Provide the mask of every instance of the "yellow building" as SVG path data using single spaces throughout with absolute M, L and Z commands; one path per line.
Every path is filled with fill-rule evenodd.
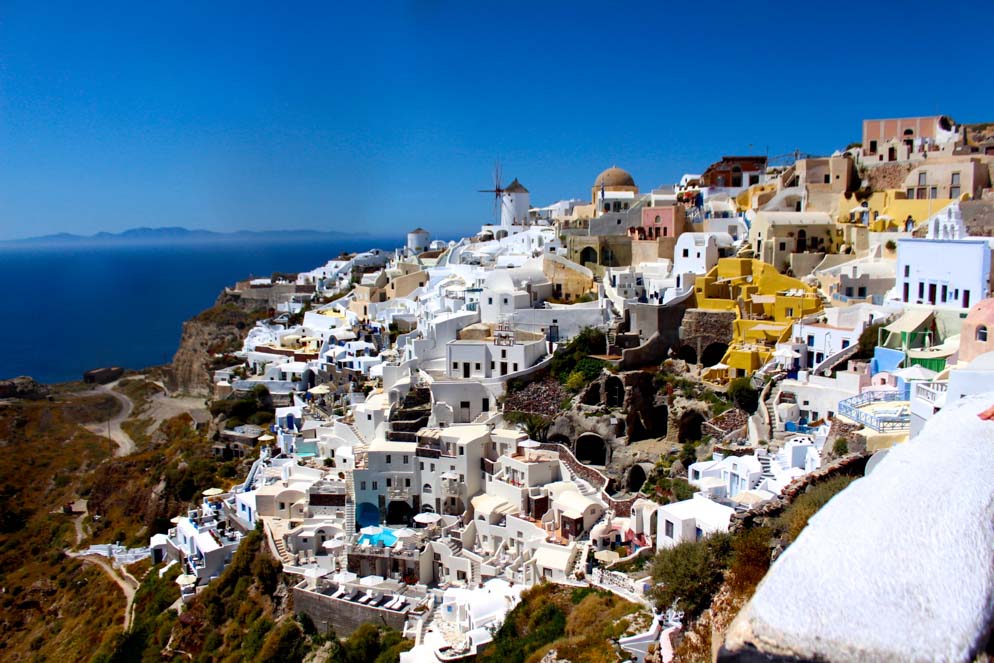
M 904 191 L 896 189 L 890 189 L 872 193 L 865 205 L 854 198 L 846 201 L 846 207 L 843 216 L 849 222 L 866 225 L 871 232 L 908 232 L 907 222 L 910 217 L 912 221 L 912 228 L 958 199 L 943 198 L 925 199 L 909 199 Z
M 708 274 L 697 278 L 695 284 L 697 308 L 737 312 L 737 316 L 733 326 L 733 338 L 721 363 L 706 370 L 702 376 L 706 381 L 721 384 L 732 378 L 751 374 L 770 361 L 776 344 L 789 340 L 794 322 L 803 317 L 821 311 L 822 304 L 814 289 L 795 279 L 781 274 L 772 266 L 760 260 L 737 258 L 722 258 Z

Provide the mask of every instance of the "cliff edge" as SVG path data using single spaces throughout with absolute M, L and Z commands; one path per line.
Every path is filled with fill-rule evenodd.
M 226 359 L 226 355 L 240 350 L 245 337 L 256 322 L 270 316 L 272 312 L 265 300 L 243 298 L 236 292 L 225 290 L 217 299 L 214 305 L 184 323 L 179 347 L 170 366 L 170 389 L 197 395 L 206 395 L 210 389 L 212 372 L 236 362 Z

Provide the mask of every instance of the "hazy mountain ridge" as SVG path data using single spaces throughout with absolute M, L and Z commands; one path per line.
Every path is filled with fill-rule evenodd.
M 149 243 L 163 241 L 240 241 L 266 239 L 278 239 L 282 241 L 297 239 L 346 238 L 367 236 L 367 233 L 359 233 L 305 229 L 253 231 L 247 230 L 228 232 L 222 232 L 173 226 L 152 228 L 148 227 L 140 227 L 126 230 L 118 233 L 100 232 L 93 235 L 80 235 L 69 233 L 60 233 L 20 239 L 0 240 L 0 246 L 10 246 L 79 243 Z

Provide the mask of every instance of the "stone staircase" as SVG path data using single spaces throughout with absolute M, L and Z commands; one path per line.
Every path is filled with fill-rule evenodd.
M 277 553 L 284 565 L 292 565 L 294 561 L 293 555 L 286 549 L 285 543 L 281 537 L 278 538 L 274 538 L 274 542 Z
M 458 555 L 462 550 L 463 546 L 459 541 L 449 537 L 444 540 L 444 544 L 451 550 L 454 555 Z

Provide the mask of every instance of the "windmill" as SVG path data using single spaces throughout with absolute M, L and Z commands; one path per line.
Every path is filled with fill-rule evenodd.
M 485 193 L 494 193 L 493 212 L 495 220 L 494 225 L 500 225 L 501 221 L 501 217 L 502 195 L 504 192 L 501 181 L 501 169 L 499 161 L 495 161 L 494 172 L 494 189 L 478 190 L 478 192 Z

